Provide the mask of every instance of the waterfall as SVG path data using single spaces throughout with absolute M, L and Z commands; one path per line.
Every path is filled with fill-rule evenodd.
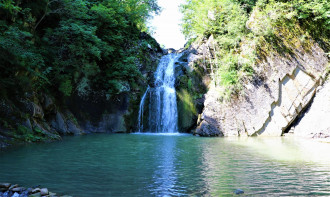
M 141 117 L 143 118 L 143 110 L 145 97 L 149 91 L 149 113 L 148 130 L 149 132 L 164 133 L 174 133 L 178 132 L 177 120 L 178 118 L 176 97 L 175 82 L 175 63 L 181 56 L 181 54 L 169 54 L 162 57 L 159 64 L 154 77 L 155 77 L 154 87 L 147 90 L 142 98 L 140 103 L 139 118 L 139 132 L 143 132 L 143 120 L 141 122 Z
M 139 107 L 138 122 L 138 132 L 143 132 L 143 121 L 144 105 L 146 97 L 147 94 L 150 88 L 149 85 L 146 91 L 142 97 Z

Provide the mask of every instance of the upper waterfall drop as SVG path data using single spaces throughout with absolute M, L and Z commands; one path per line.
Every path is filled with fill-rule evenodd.
M 148 89 L 149 95 L 149 118 L 147 131 L 151 132 L 162 133 L 178 133 L 178 118 L 176 94 L 175 85 L 175 62 L 180 58 L 182 54 L 178 54 L 172 53 L 162 57 L 155 73 L 155 79 L 153 88 Z M 138 126 L 139 132 L 143 132 L 143 120 L 140 119 L 144 116 L 139 114 Z M 144 95 L 140 103 L 140 112 L 143 113 L 143 109 L 146 97 Z

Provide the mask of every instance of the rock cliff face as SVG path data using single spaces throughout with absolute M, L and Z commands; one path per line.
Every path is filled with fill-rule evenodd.
M 318 87 L 322 84 L 323 80 L 322 76 L 326 71 L 328 59 L 323 51 L 315 42 L 309 52 L 302 49 L 297 50 L 295 54 L 282 56 L 276 55 L 267 58 L 256 67 L 260 69 L 257 78 L 250 82 L 245 84 L 243 88 L 244 94 L 232 99 L 228 102 L 224 101 L 220 101 L 219 93 L 221 88 L 211 85 L 207 94 L 206 93 L 205 107 L 201 116 L 201 120 L 197 128 L 196 133 L 202 136 L 238 136 L 245 135 L 252 136 L 256 135 L 269 136 L 280 136 L 290 127 L 293 122 L 312 100 Z
M 293 132 L 295 136 L 300 136 L 316 138 L 328 138 L 330 141 L 330 83 L 328 80 L 325 84 L 317 89 L 315 97 L 312 102 L 310 107 L 306 111 L 294 124 L 290 132 Z
M 183 54 L 176 64 L 175 72 L 176 76 L 176 82 L 175 84 L 177 96 L 178 116 L 178 124 L 180 132 L 189 132 L 196 127 L 196 125 L 198 118 L 198 114 L 202 113 L 204 105 L 204 94 L 206 93 L 208 84 L 210 83 L 210 79 L 207 73 L 206 68 L 199 65 L 196 61 L 199 59 L 198 52 L 192 49 L 193 50 L 177 51 L 183 53 Z
M 124 91 L 116 95 L 109 96 L 102 90 L 93 90 L 93 94 L 84 97 L 74 94 L 67 98 L 63 98 L 50 90 L 46 93 L 42 92 L 29 92 L 23 93 L 19 92 L 15 95 L 9 95 L 7 99 L 0 98 L 0 148 L 13 144 L 31 142 L 59 140 L 62 135 L 79 135 L 87 133 L 97 133 L 101 132 L 105 133 L 134 132 L 137 125 L 138 106 L 142 95 L 149 82 L 153 79 L 153 73 L 156 69 L 160 58 L 166 52 L 158 46 L 153 48 L 148 44 L 148 50 L 145 54 L 146 62 L 140 62 L 136 64 L 143 76 L 141 80 L 136 82 L 136 87 Z M 157 42 L 147 34 L 142 34 L 144 40 Z

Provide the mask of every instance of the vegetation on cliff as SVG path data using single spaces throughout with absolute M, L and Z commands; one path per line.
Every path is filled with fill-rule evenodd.
M 291 1 L 259 0 L 188 0 L 181 8 L 184 15 L 182 27 L 184 35 L 190 40 L 189 44 L 194 43 L 202 43 L 203 39 L 213 37 L 215 41 L 209 46 L 214 55 L 207 60 L 209 65 L 212 69 L 213 80 L 215 84 L 224 87 L 223 98 L 228 99 L 235 95 L 242 93 L 242 87 L 247 80 L 251 80 L 258 74 L 255 69 L 258 62 L 267 56 L 273 53 L 293 53 L 296 48 L 302 47 L 305 49 L 309 49 L 311 40 L 315 40 L 328 54 L 329 50 L 330 20 L 330 4 L 325 0 L 295 0 Z
M 21 89 L 44 90 L 50 87 L 69 97 L 75 90 L 81 95 L 87 95 L 92 89 L 103 89 L 109 96 L 135 87 L 137 81 L 142 77 L 136 62 L 143 61 L 142 52 L 148 49 L 148 42 L 140 42 L 141 36 L 141 31 L 147 31 L 146 22 L 153 12 L 158 12 L 159 8 L 154 0 L 141 1 L 135 0 L 120 1 L 116 0 L 105 0 L 101 1 L 89 0 L 45 0 L 36 2 L 6 0 L 0 2 L 0 27 L 1 31 L 0 38 L 1 80 L 0 85 L 2 94 L 6 94 L 6 90 L 16 89 L 20 92 L 26 92 Z
M 14 130 L 18 136 L 26 136 L 26 141 L 38 141 L 39 137 L 35 139 L 32 135 L 43 137 L 37 130 L 32 131 L 19 123 L 32 117 L 45 94 L 53 96 L 56 100 L 64 103 L 64 99 L 74 95 L 83 98 L 91 98 L 96 97 L 109 100 L 119 94 L 127 92 L 140 92 L 147 82 L 147 78 L 142 74 L 151 71 L 154 63 L 148 55 L 150 51 L 162 51 L 157 42 L 147 34 L 148 30 L 146 23 L 153 13 L 158 13 L 160 9 L 155 0 L 51 0 L 31 1 L 21 0 L 17 1 L 11 0 L 2 0 L 0 4 L 0 104 L 0 134 L 9 135 L 4 130 Z M 23 108 L 29 105 L 28 102 L 32 102 L 29 113 L 24 112 L 19 105 L 23 103 Z M 39 117 L 40 123 L 45 121 L 43 115 Z

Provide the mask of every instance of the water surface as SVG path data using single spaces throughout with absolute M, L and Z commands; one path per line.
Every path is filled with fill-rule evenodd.
M 301 195 L 330 195 L 330 144 L 325 144 L 304 140 L 285 138 L 201 138 L 185 135 L 126 134 L 110 135 L 104 134 L 75 137 L 67 137 L 63 141 L 46 144 L 34 144 L 9 149 L 0 153 L 0 182 L 7 182 L 16 183 L 26 186 L 42 185 L 57 193 L 68 194 L 75 196 L 213 196 L 223 196 L 232 195 L 234 190 L 239 188 L 244 190 L 246 195 L 254 196 L 277 195 L 292 196 Z

